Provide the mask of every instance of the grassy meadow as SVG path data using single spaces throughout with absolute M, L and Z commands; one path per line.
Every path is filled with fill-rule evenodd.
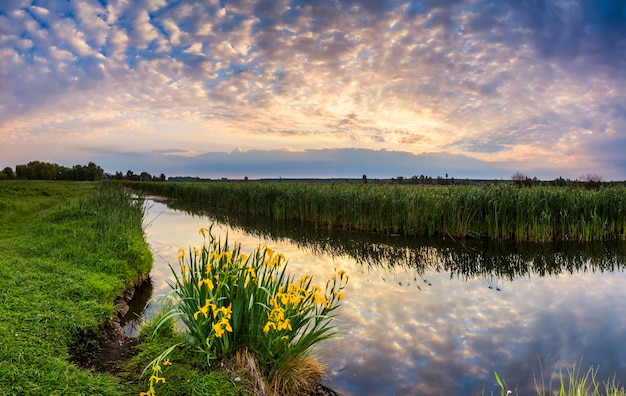
M 561 241 L 622 240 L 626 237 L 626 187 L 612 187 L 593 190 L 576 187 L 566 188 L 548 187 L 518 188 L 511 185 L 485 186 L 457 186 L 435 187 L 395 185 L 290 183 L 286 182 L 216 181 L 203 183 L 188 183 L 128 182 L 129 187 L 152 194 L 160 195 L 215 209 L 268 217 L 277 220 L 291 220 L 314 223 L 322 227 L 336 228 L 410 236 L 429 236 L 475 237 L 491 239 L 540 242 Z
M 143 385 L 140 372 L 131 367 L 117 375 L 96 373 L 73 364 L 72 350 L 88 347 L 92 336 L 102 331 L 103 325 L 115 314 L 114 299 L 150 269 L 152 264 L 151 253 L 143 238 L 142 220 L 144 212 L 140 201 L 132 200 L 119 189 L 103 188 L 99 183 L 46 181 L 1 181 L 0 186 L 0 395 L 119 395 L 138 394 Z M 233 389 L 233 385 L 221 379 L 208 381 L 220 388 Z M 193 382 L 188 375 L 182 383 L 191 386 L 207 381 L 206 375 Z M 150 349 L 152 340 L 146 340 L 139 350 Z M 173 394 L 192 394 L 179 388 Z
M 151 266 L 151 255 L 143 239 L 141 225 L 141 209 L 129 204 L 119 193 L 99 190 L 94 183 L 73 182 L 3 181 L 0 185 L 0 306 L 0 393 L 7 395 L 57 394 L 62 395 L 99 394 L 120 394 L 119 381 L 110 376 L 95 374 L 70 363 L 71 353 L 69 345 L 101 327 L 114 313 L 113 302 L 116 296 Z

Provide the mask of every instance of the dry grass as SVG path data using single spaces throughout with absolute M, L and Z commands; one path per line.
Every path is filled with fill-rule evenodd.
M 233 377 L 238 377 L 249 392 L 256 396 L 292 396 L 313 395 L 322 384 L 322 379 L 326 372 L 326 368 L 313 357 L 309 356 L 291 359 L 274 372 L 267 383 L 261 370 L 258 360 L 254 354 L 247 349 L 240 349 L 229 358 L 225 365 L 227 369 L 233 373 Z
M 288 361 L 272 374 L 270 378 L 270 396 L 289 396 L 310 395 L 315 394 L 316 389 L 322 384 L 322 378 L 327 369 L 312 356 L 300 356 Z
M 241 379 L 243 384 L 250 393 L 257 396 L 264 396 L 268 395 L 268 387 L 263 373 L 261 369 L 258 360 L 255 355 L 245 348 L 236 351 L 228 360 L 225 364 L 228 370 L 234 374 L 233 377 L 237 377 Z

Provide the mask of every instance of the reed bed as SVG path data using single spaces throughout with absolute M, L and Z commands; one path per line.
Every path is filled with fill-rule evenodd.
M 411 236 L 432 236 L 471 237 L 534 242 L 610 240 L 623 240 L 626 236 L 626 187 L 616 187 L 597 189 L 541 187 L 529 188 L 517 188 L 509 185 L 428 187 L 395 185 L 297 183 L 278 182 L 229 182 L 188 183 L 126 182 L 129 187 L 146 192 L 180 200 L 207 208 L 267 217 L 277 220 L 291 220 L 314 223 L 322 227 L 335 228 Z

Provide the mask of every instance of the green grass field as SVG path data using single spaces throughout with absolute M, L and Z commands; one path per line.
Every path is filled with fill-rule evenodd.
M 151 254 L 143 239 L 141 224 L 142 209 L 127 203 L 119 192 L 99 190 L 94 183 L 5 181 L 0 183 L 0 393 L 6 395 L 56 394 L 62 395 L 101 394 L 126 394 L 121 391 L 119 380 L 111 376 L 94 374 L 70 363 L 70 344 L 87 333 L 96 330 L 114 314 L 113 299 L 141 274 L 150 270 Z
M 79 350 L 90 342 L 88 335 L 98 333 L 106 322 L 115 314 L 113 299 L 151 269 L 152 255 L 144 240 L 142 227 L 143 209 L 140 201 L 132 200 L 118 189 L 102 188 L 100 184 L 87 182 L 1 181 L 0 186 L 0 395 L 138 395 L 146 380 L 138 378 L 140 372 L 131 368 L 114 375 L 97 373 L 73 365 L 71 344 Z M 210 382 L 214 388 L 236 389 L 224 379 L 197 374 L 200 382 Z M 189 394 L 179 386 L 163 394 Z M 152 340 L 145 336 L 145 343 L 137 351 L 150 349 Z M 219 391 L 223 394 L 237 394 L 227 391 Z

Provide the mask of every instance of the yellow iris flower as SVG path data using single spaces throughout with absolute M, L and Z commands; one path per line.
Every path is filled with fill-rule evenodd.
M 292 327 L 289 319 L 286 319 L 286 320 L 278 322 L 277 330 L 292 330 Z
M 266 333 L 271 329 L 277 330 L 276 329 L 276 324 L 274 322 L 270 321 L 268 321 L 263 329 L 264 333 Z
M 214 285 L 211 279 L 203 279 L 199 281 L 198 286 L 200 287 L 204 284 L 206 284 L 211 292 L 214 288 Z
M 327 299 L 322 295 L 318 293 L 315 293 L 314 295 L 315 303 L 317 303 L 323 305 L 327 305 Z
M 195 312 L 194 315 L 194 319 L 197 319 L 199 314 L 202 314 L 206 317 L 204 318 L 208 318 L 208 313 L 209 305 L 207 304 L 199 309 L 199 311 Z
M 216 337 L 221 338 L 223 335 L 225 331 L 232 332 L 233 330 L 230 324 L 227 319 L 223 319 L 218 322 L 212 324 L 212 327 L 215 332 Z
M 163 377 L 159 377 L 155 375 L 152 375 L 149 380 L 152 381 L 156 384 L 160 383 L 158 382 L 165 383 L 165 378 Z

